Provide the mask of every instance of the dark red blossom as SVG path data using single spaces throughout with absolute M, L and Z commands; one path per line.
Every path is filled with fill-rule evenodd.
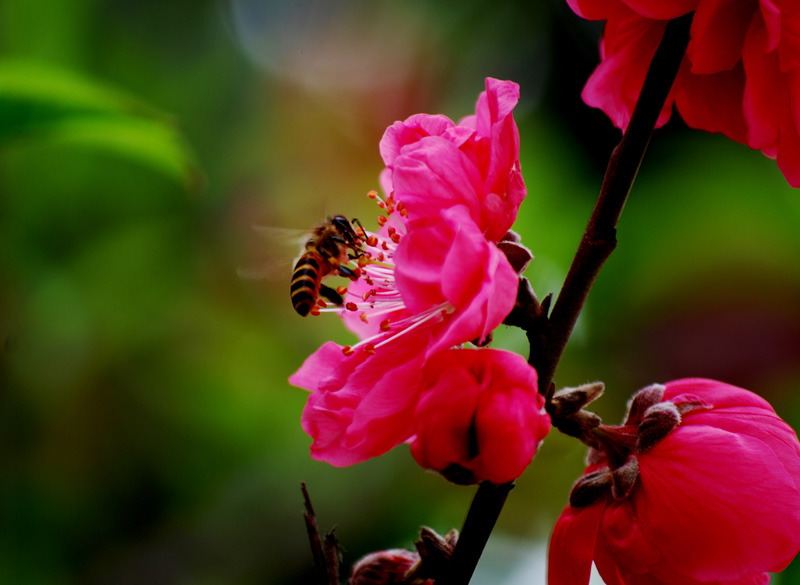
M 603 110 L 617 127 L 625 130 L 638 98 L 647 70 L 669 20 L 694 12 L 690 42 L 678 75 L 658 121 L 659 126 L 667 123 L 674 105 L 688 125 L 694 128 L 723 134 L 777 159 L 778 165 L 792 186 L 800 188 L 800 4 L 795 0 L 567 0 L 573 10 L 584 18 L 607 21 L 600 48 L 602 61 L 587 83 L 582 95 L 586 103 Z

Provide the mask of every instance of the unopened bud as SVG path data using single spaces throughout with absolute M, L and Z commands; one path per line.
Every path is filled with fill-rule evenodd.
M 642 421 L 645 411 L 652 406 L 662 401 L 666 387 L 660 384 L 654 384 L 638 391 L 631 399 L 628 406 L 628 411 L 624 425 L 638 424 Z
M 597 415 L 593 413 L 581 410 L 567 417 L 561 418 L 553 416 L 553 425 L 566 435 L 575 437 L 585 441 L 589 439 L 589 431 L 599 426 L 602 422 L 601 418 Z
M 414 543 L 421 560 L 415 568 L 407 575 L 407 579 L 434 579 L 439 576 L 449 563 L 458 538 L 458 530 L 452 529 L 443 537 L 430 528 L 422 527 L 420 533 L 420 539 Z
M 639 425 L 638 430 L 636 446 L 636 452 L 642 453 L 650 449 L 662 440 L 680 424 L 681 420 L 681 416 L 676 406 L 670 402 L 661 402 L 650 407 L 645 411 L 644 418 Z
M 604 390 L 604 384 L 601 382 L 594 382 L 571 388 L 565 388 L 556 392 L 552 398 L 553 417 L 566 417 L 576 413 L 584 407 L 601 396 Z
M 612 479 L 611 491 L 612 495 L 615 499 L 622 499 L 628 496 L 632 489 L 639 474 L 639 469 L 638 460 L 634 455 L 630 455 L 623 465 L 613 470 L 611 475 Z
M 406 583 L 406 575 L 420 560 L 419 555 L 410 551 L 402 549 L 390 549 L 369 554 L 362 558 L 354 565 L 348 585 L 389 585 Z
M 521 274 L 525 271 L 533 257 L 531 251 L 525 246 L 520 243 L 511 241 L 501 241 L 497 243 L 498 249 L 504 253 L 510 264 L 517 274 Z
M 504 242 L 521 243 L 521 236 L 513 230 L 508 230 L 506 234 L 500 239 L 500 242 Z
M 585 475 L 576 481 L 572 488 L 569 497 L 569 502 L 571 507 L 578 508 L 589 506 L 601 498 L 606 496 L 610 491 L 612 486 L 612 476 L 611 471 L 607 468 L 602 469 Z

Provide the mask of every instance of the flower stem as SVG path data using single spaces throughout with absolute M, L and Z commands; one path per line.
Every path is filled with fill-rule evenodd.
M 661 111 L 677 74 L 688 43 L 693 13 L 667 23 L 663 38 L 651 63 L 637 104 L 621 141 L 613 150 L 595 207 L 548 322 L 546 333 L 528 331 L 531 348 L 530 362 L 537 369 L 540 392 L 549 399 L 552 393 L 552 385 L 555 373 L 568 341 L 590 291 L 602 267 L 616 247 L 616 226 Z
M 537 319 L 544 329 L 534 328 L 527 331 L 531 347 L 530 363 L 537 369 L 540 392 L 550 399 L 555 373 L 573 329 L 591 288 L 605 262 L 616 247 L 616 226 L 661 111 L 677 74 L 689 40 L 689 34 L 693 13 L 668 23 L 662 40 L 651 63 L 637 104 L 622 140 L 612 153 L 596 204 L 561 291 L 549 319 Z M 448 569 L 437 581 L 437 585 L 464 585 L 468 584 L 513 483 L 497 486 L 484 481 L 479 487 L 473 500 Z
M 443 575 L 436 579 L 436 585 L 455 585 L 468 584 L 501 511 L 508 494 L 514 487 L 513 482 L 500 485 L 484 482 L 479 487 L 472 502 L 447 569 Z

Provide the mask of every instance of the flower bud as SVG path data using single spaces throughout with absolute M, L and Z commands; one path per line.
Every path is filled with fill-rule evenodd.
M 558 418 L 565 417 L 576 413 L 584 407 L 601 396 L 604 390 L 604 384 L 601 382 L 594 382 L 571 388 L 564 388 L 555 393 L 552 399 L 552 405 L 554 416 Z
M 402 549 L 392 549 L 371 553 L 363 557 L 354 565 L 348 585 L 397 585 L 406 583 L 406 574 L 419 562 L 420 558 L 418 554 Z
M 423 388 L 415 413 L 415 438 L 410 446 L 412 454 L 421 466 L 440 472 L 455 483 L 466 484 L 487 481 L 497 484 L 507 483 L 517 478 L 531 461 L 542 440 L 550 428 L 550 419 L 544 410 L 544 398 L 538 394 L 536 372 L 520 355 L 501 350 L 484 349 L 480 350 L 450 350 L 438 353 L 426 364 L 423 373 Z
M 612 496 L 616 499 L 622 499 L 627 497 L 630 493 L 639 475 L 639 467 L 638 460 L 635 455 L 630 455 L 623 465 L 614 469 L 611 475 L 612 482 L 611 491 Z
M 631 399 L 628 406 L 628 411 L 624 424 L 638 424 L 642 421 L 645 411 L 652 406 L 662 401 L 665 389 L 664 385 L 654 384 L 638 391 Z
M 640 453 L 647 451 L 662 440 L 680 424 L 681 420 L 681 416 L 676 405 L 670 402 L 663 402 L 649 407 L 645 412 L 644 418 L 638 428 L 638 434 L 636 446 L 636 451 Z
M 587 474 L 577 480 L 573 486 L 569 498 L 570 506 L 574 508 L 581 508 L 592 504 L 609 493 L 612 483 L 612 477 L 611 472 L 606 468 Z

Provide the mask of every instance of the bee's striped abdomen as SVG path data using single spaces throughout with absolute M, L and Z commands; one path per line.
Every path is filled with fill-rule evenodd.
M 291 288 L 291 298 L 293 306 L 297 313 L 303 316 L 307 315 L 316 302 L 318 296 L 321 279 L 319 262 L 314 253 L 307 253 L 300 257 L 295 267 L 292 275 Z

